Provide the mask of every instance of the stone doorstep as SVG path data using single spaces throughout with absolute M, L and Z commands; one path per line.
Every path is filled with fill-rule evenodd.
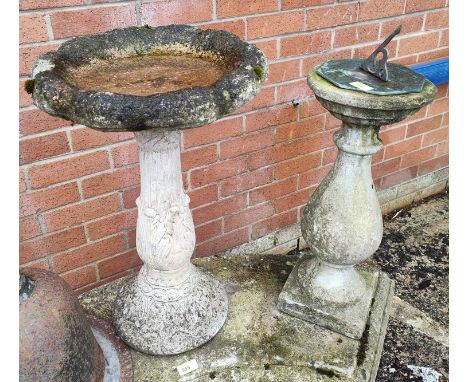
M 195 260 L 196 264 L 212 273 L 225 285 L 229 299 L 229 311 L 225 325 L 213 339 L 199 348 L 174 356 L 151 356 L 132 350 L 135 382 L 171 381 L 276 381 L 280 382 L 289 381 L 313 382 L 324 381 L 373 381 L 377 372 L 385 334 L 393 284 L 386 276 L 380 277 L 366 329 L 361 340 L 355 340 L 281 312 L 277 310 L 278 297 L 285 281 L 298 259 L 297 255 L 260 255 L 256 256 L 239 256 L 228 258 L 205 258 Z M 112 304 L 117 292 L 129 278 L 122 278 L 81 295 L 80 299 L 85 310 L 106 320 L 111 321 Z M 184 376 L 178 373 L 177 367 L 192 360 L 196 360 L 196 368 Z

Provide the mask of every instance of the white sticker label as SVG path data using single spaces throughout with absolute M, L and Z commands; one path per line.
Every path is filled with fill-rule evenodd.
M 361 90 L 365 91 L 372 90 L 373 88 L 361 82 L 358 81 L 352 82 L 349 84 Z
M 186 362 L 178 366 L 177 365 L 177 370 L 181 377 L 189 373 L 194 371 L 194 370 L 198 369 L 198 365 L 195 359 L 193 359 L 191 360 Z

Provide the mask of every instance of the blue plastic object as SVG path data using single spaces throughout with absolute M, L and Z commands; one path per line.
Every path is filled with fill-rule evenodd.
M 422 75 L 428 79 L 436 85 L 444 84 L 449 82 L 449 58 L 445 58 L 439 60 L 421 64 L 416 65 L 409 68 Z

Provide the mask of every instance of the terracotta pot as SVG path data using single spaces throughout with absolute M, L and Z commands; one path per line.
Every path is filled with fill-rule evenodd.
M 104 359 L 102 351 L 95 338 L 79 302 L 66 282 L 56 274 L 48 271 L 37 269 L 26 269 L 21 272 L 20 287 L 19 320 L 20 352 L 20 362 L 19 381 L 24 382 L 35 381 L 54 382 L 95 382 L 103 380 L 104 364 Z

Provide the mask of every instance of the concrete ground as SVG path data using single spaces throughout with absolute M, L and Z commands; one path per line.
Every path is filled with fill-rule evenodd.
M 194 262 L 209 270 L 224 282 L 230 296 L 230 312 L 224 328 L 213 340 L 200 348 L 178 356 L 166 357 L 153 357 L 132 351 L 135 381 L 153 381 L 156 375 L 167 381 L 191 380 L 246 381 L 316 381 L 359 380 L 354 377 L 349 378 L 337 375 L 350 369 L 357 352 L 358 365 L 363 362 L 367 372 L 377 365 L 372 358 L 370 349 L 360 356 L 361 344 L 351 342 L 346 338 L 308 324 L 280 313 L 275 309 L 277 296 L 297 258 L 297 253 L 282 255 L 198 259 Z M 366 270 L 384 270 L 395 282 L 395 295 L 390 306 L 390 317 L 376 381 L 402 381 L 443 382 L 448 381 L 449 370 L 448 361 L 448 193 L 424 200 L 404 210 L 394 212 L 385 217 L 383 242 L 374 256 L 361 266 Z M 121 279 L 82 295 L 81 302 L 87 311 L 110 321 L 112 302 L 119 288 L 125 280 Z M 192 358 L 200 362 L 199 374 L 180 378 L 173 367 Z

